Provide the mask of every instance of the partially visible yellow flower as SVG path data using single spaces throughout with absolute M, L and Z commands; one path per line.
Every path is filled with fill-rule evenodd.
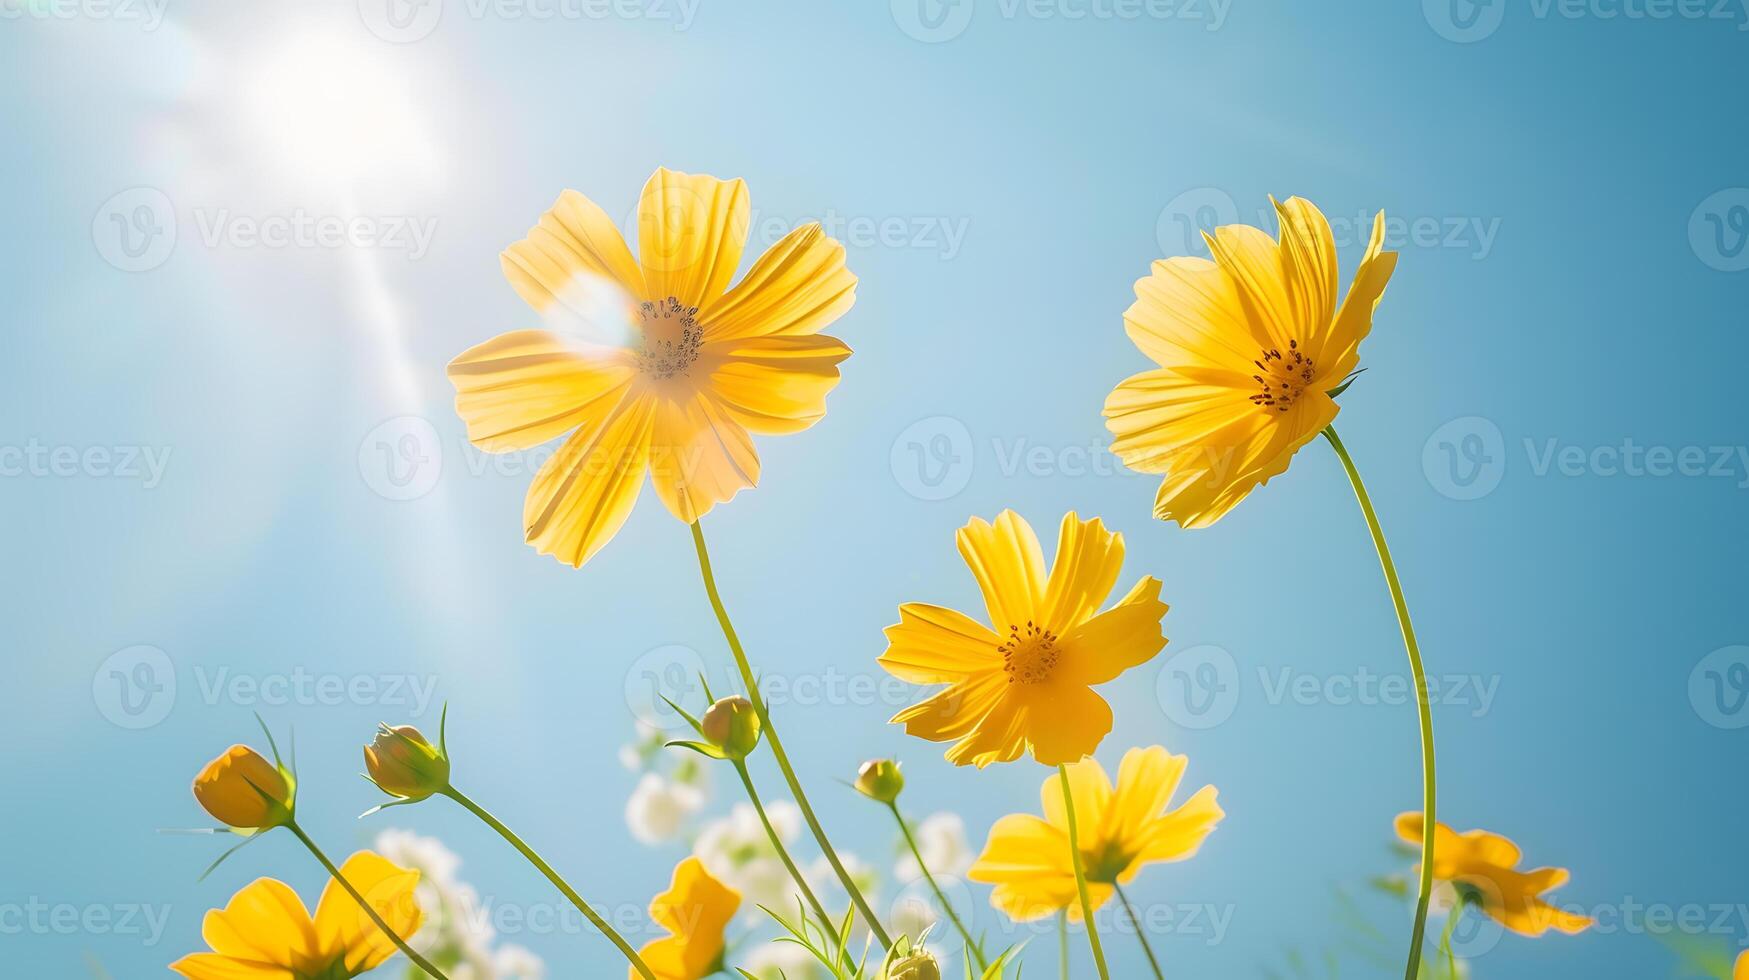
M 627 519 L 647 472 L 670 512 L 689 523 L 758 481 L 760 465 L 750 434 L 794 433 L 818 422 L 850 348 L 820 331 L 851 307 L 857 279 L 845 266 L 844 249 L 815 223 L 798 228 L 767 250 L 733 289 L 729 288 L 741 259 L 750 220 L 749 196 L 744 182 L 659 169 L 646 184 L 638 209 L 638 259 L 602 208 L 576 191 L 566 191 L 526 237 L 502 253 L 502 269 L 517 292 L 548 320 L 574 318 L 600 329 L 602 319 L 627 321 L 630 336 L 585 338 L 545 329 L 509 332 L 461 353 L 447 368 L 471 442 L 489 452 L 523 451 L 572 433 L 536 475 L 526 498 L 524 517 L 527 542 L 564 562 L 580 566 L 608 541 Z
M 643 960 L 659 980 L 700 980 L 724 969 L 725 930 L 741 903 L 740 894 L 712 877 L 698 858 L 689 856 L 676 867 L 669 889 L 655 898 L 649 908 L 653 920 L 671 934 L 646 944 L 639 952 Z M 629 971 L 630 980 L 641 980 L 637 969 L 633 966 Z
M 449 787 L 450 763 L 444 745 L 434 745 L 415 727 L 381 725 L 371 745 L 364 746 L 363 751 L 368 776 L 372 782 L 387 794 L 409 801 L 422 800 Z
M 1114 608 L 1098 612 L 1118 580 L 1124 554 L 1122 535 L 1107 531 L 1099 519 L 1082 521 L 1071 511 L 1062 522 L 1054 565 L 1047 576 L 1040 544 L 1030 525 L 1011 510 L 1000 514 L 993 525 L 976 517 L 957 533 L 959 550 L 979 583 L 993 630 L 956 611 L 918 602 L 900 606 L 901 621 L 885 631 L 889 646 L 878 662 L 892 675 L 912 683 L 950 686 L 893 717 L 908 733 L 932 741 L 958 740 L 945 755 L 954 764 L 982 766 L 1015 760 L 1030 749 L 1037 762 L 1050 766 L 1075 762 L 1092 753 L 1112 727 L 1111 707 L 1091 689 L 1154 657 L 1166 644 L 1160 623 L 1169 607 L 1159 599 L 1160 582 L 1144 576 Z
M 1171 755 L 1163 746 L 1130 749 L 1122 760 L 1115 789 L 1098 761 L 1091 759 L 1068 766 L 1083 866 L 1093 908 L 1098 909 L 1112 896 L 1115 884 L 1129 884 L 1147 864 L 1184 860 L 1194 855 L 1223 816 L 1214 786 L 1204 786 L 1182 805 L 1167 809 L 1184 775 L 1188 757 Z M 970 879 L 993 885 L 992 904 L 1015 921 L 1036 920 L 1066 909 L 1072 921 L 1082 919 L 1068 840 L 1068 823 L 1058 776 L 1047 778 L 1041 790 L 1044 819 L 1024 813 L 1005 816 L 994 824 L 984 851 L 967 875 Z
M 200 805 L 213 817 L 232 829 L 242 833 L 250 833 L 283 825 L 293 819 L 295 804 L 295 781 L 290 772 L 266 759 L 253 749 L 240 744 L 233 746 L 204 766 L 193 782 L 193 793 Z
M 332 878 L 324 888 L 313 920 L 294 891 L 279 880 L 260 878 L 237 892 L 223 910 L 210 910 L 203 921 L 202 936 L 212 951 L 187 955 L 169 967 L 189 980 L 346 980 L 378 967 L 398 950 L 394 942 L 373 923 L 351 897 Z M 398 934 L 406 939 L 418 931 L 424 917 L 413 895 L 420 873 L 399 867 L 374 852 L 363 851 L 349 857 L 339 870 Z
M 1749 980 L 1749 950 L 1744 950 L 1739 956 L 1735 962 L 1733 973 L 1733 980 Z
M 1286 470 L 1293 454 L 1333 421 L 1339 408 L 1330 394 L 1358 367 L 1358 345 L 1369 333 L 1374 310 L 1395 268 L 1396 254 L 1383 251 L 1384 213 L 1375 218 L 1371 239 L 1345 299 L 1338 305 L 1338 266 L 1331 226 L 1315 206 L 1298 197 L 1276 204 L 1281 230 L 1279 242 L 1260 229 L 1243 225 L 1224 226 L 1205 236 L 1214 261 L 1180 256 L 1156 261 L 1149 276 L 1135 283 L 1136 301 L 1124 314 L 1128 336 L 1159 368 L 1129 377 L 1107 397 L 1104 414 L 1115 439 L 1111 450 L 1131 469 L 1164 475 L 1154 506 L 1154 515 L 1192 529 L 1213 524 L 1253 489 Z
M 1573 935 L 1593 925 L 1592 918 L 1564 911 L 1542 900 L 1541 895 L 1566 883 L 1570 873 L 1564 868 L 1549 867 L 1520 871 L 1515 869 L 1522 856 L 1517 845 L 1505 837 L 1477 829 L 1459 834 L 1443 823 L 1436 823 L 1434 847 L 1433 878 L 1464 888 L 1484 913 L 1520 935 L 1537 937 L 1551 928 Z M 1425 824 L 1420 812 L 1406 812 L 1396 817 L 1395 830 L 1403 840 L 1419 846 Z

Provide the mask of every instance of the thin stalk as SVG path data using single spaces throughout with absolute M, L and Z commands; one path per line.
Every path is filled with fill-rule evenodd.
M 1109 980 L 1109 974 L 1094 918 L 1092 906 L 1082 864 L 1073 798 L 1066 765 L 1059 765 L 1058 769 L 1068 825 L 1069 844 L 1080 906 L 1082 910 L 1092 952 L 1101 980 Z
M 840 948 L 840 941 L 834 922 L 791 857 L 771 822 L 756 789 L 744 760 L 732 760 L 750 801 L 779 857 L 794 881 L 825 930 L 835 952 Z
M 768 742 L 798 807 L 823 853 L 848 894 L 868 923 L 871 931 L 884 948 L 891 948 L 892 941 L 834 850 L 808 800 L 769 715 L 755 676 L 719 594 L 700 524 L 694 520 L 691 528 L 703 581 L 710 602 L 736 662 L 743 684 L 761 722 Z
M 1406 980 L 1418 980 L 1428 909 L 1432 890 L 1436 815 L 1436 778 L 1434 740 L 1429 696 L 1423 663 L 1398 574 L 1375 510 L 1356 467 L 1333 427 L 1329 426 L 1322 431 L 1342 463 L 1354 490 L 1380 561 L 1396 613 L 1410 665 L 1417 698 L 1423 777 L 1423 821 L 1417 902 L 1405 976 Z
M 294 821 L 285 825 L 322 865 L 328 873 L 359 906 L 382 933 L 387 936 L 414 965 L 437 980 L 447 980 L 445 974 L 412 948 L 406 941 L 393 930 L 350 881 L 344 878 L 339 870 L 309 836 Z
M 454 787 L 447 787 L 442 793 L 473 814 L 502 837 L 549 880 L 598 930 L 612 942 L 645 980 L 656 980 L 655 975 L 634 948 L 587 904 L 582 898 L 544 859 L 494 816 Z
M 887 806 L 898 823 L 904 838 L 922 874 L 953 924 L 959 932 L 973 955 L 981 971 L 988 968 L 988 961 L 979 943 L 975 940 L 934 878 L 927 865 L 908 825 L 894 802 L 888 802 Z
M 1466 900 L 1460 900 L 1448 915 L 1447 922 L 1442 933 L 1440 947 L 1445 957 L 1447 973 L 1447 980 L 1458 980 L 1458 976 L 1455 955 L 1451 943 L 1457 922 L 1467 904 Z
M 1059 912 L 1057 919 L 1059 946 L 1059 952 L 1060 974 L 1061 980 L 1069 980 L 1069 966 L 1070 960 L 1068 942 L 1067 913 L 1066 909 Z
M 1157 980 L 1164 980 L 1162 968 L 1153 951 L 1133 905 L 1128 898 L 1122 887 L 1114 881 L 1113 886 L 1115 891 L 1126 911 L 1136 931 L 1137 936 Z

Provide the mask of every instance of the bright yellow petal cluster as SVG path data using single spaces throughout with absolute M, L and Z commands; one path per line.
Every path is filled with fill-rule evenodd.
M 1570 876 L 1565 868 L 1546 867 L 1522 871 L 1515 870 L 1522 856 L 1517 845 L 1505 837 L 1477 829 L 1459 834 L 1443 823 L 1435 823 L 1433 878 L 1469 888 L 1485 913 L 1516 933 L 1536 938 L 1551 928 L 1573 935 L 1594 924 L 1591 918 L 1562 910 L 1542 900 L 1539 896 L 1564 884 Z M 1425 824 L 1421 813 L 1409 812 L 1398 815 L 1394 826 L 1401 839 L 1419 845 Z
M 1136 302 L 1124 313 L 1128 336 L 1159 368 L 1127 378 L 1106 400 L 1105 417 L 1115 439 L 1111 450 L 1131 469 L 1164 475 L 1154 506 L 1155 516 L 1191 528 L 1211 525 L 1259 485 L 1286 470 L 1293 454 L 1333 421 L 1339 409 L 1329 393 L 1358 367 L 1358 346 L 1370 330 L 1373 312 L 1395 267 L 1396 253 L 1383 252 L 1384 214 L 1376 217 L 1371 239 L 1345 300 L 1339 305 L 1335 245 L 1327 219 L 1308 201 L 1294 197 L 1276 206 L 1281 228 L 1279 242 L 1260 229 L 1242 225 L 1224 226 L 1205 236 L 1214 261 L 1183 256 L 1155 261 L 1150 275 L 1135 284 Z
M 1214 786 L 1204 786 L 1181 806 L 1167 810 L 1182 780 L 1188 760 L 1157 746 L 1129 750 L 1122 760 L 1115 789 L 1100 763 L 1091 759 L 1068 766 L 1081 854 L 1093 908 L 1101 907 L 1112 895 L 1115 884 L 1128 884 L 1147 864 L 1183 860 L 1194 855 L 1223 816 Z M 967 875 L 973 880 L 994 885 L 991 904 L 1018 922 L 1039 919 L 1066 909 L 1074 921 L 1082 917 L 1070 854 L 1067 819 L 1060 780 L 1054 776 L 1046 780 L 1041 790 L 1044 818 L 1020 813 L 1003 817 L 993 827 L 984 851 Z
M 639 256 L 636 260 L 602 208 L 576 191 L 566 191 L 527 236 L 502 254 L 503 269 L 515 290 L 553 323 L 624 319 L 630 336 L 586 338 L 551 329 L 512 331 L 463 352 L 447 368 L 471 442 L 492 453 L 528 449 L 572 433 L 534 478 L 524 508 L 526 538 L 540 551 L 580 567 L 625 523 L 647 473 L 674 516 L 690 523 L 759 480 L 760 464 L 750 433 L 795 433 L 819 421 L 849 347 L 819 332 L 853 305 L 856 278 L 845 266 L 844 249 L 815 223 L 796 229 L 763 253 L 736 287 L 728 288 L 742 256 L 750 218 L 745 183 L 659 169 L 645 186 L 639 207 Z
M 280 881 L 262 877 L 236 893 L 225 908 L 208 911 L 201 932 L 212 952 L 190 954 L 169 967 L 190 980 L 345 980 L 376 968 L 398 951 L 393 941 L 374 924 L 352 898 L 333 879 L 324 887 L 313 920 L 294 891 Z M 413 893 L 420 873 L 399 867 L 374 852 L 363 851 L 350 856 L 339 870 L 399 936 L 412 937 L 424 920 Z
M 659 980 L 700 980 L 724 969 L 725 930 L 740 905 L 741 895 L 710 875 L 698 857 L 689 857 L 677 866 L 669 889 L 654 898 L 649 908 L 652 920 L 670 932 L 669 936 L 649 942 L 640 951 L 640 956 Z M 640 975 L 634 966 L 628 969 L 629 980 L 640 980 Z
M 192 788 L 197 801 L 213 817 L 237 832 L 246 834 L 279 826 L 291 820 L 294 814 L 295 782 L 289 771 L 267 760 L 252 748 L 235 744 L 208 763 L 197 775 Z
M 956 741 L 945 756 L 957 765 L 984 765 L 1015 760 L 1030 749 L 1036 761 L 1049 766 L 1078 761 L 1093 752 L 1112 727 L 1112 709 L 1091 688 L 1151 659 L 1166 645 L 1160 623 L 1168 608 L 1159 598 L 1160 582 L 1144 576 L 1113 609 L 1098 612 L 1118 580 L 1124 554 L 1122 535 L 1107 531 L 1099 519 L 1082 521 L 1072 512 L 1062 522 L 1054 564 L 1047 576 L 1040 544 L 1031 526 L 1012 511 L 1004 511 L 993 524 L 976 517 L 958 532 L 958 547 L 981 589 L 993 629 L 953 610 L 915 602 L 900 606 L 901 621 L 884 631 L 890 645 L 878 661 L 890 674 L 914 684 L 947 684 L 947 688 L 892 717 L 910 734 L 933 741 Z

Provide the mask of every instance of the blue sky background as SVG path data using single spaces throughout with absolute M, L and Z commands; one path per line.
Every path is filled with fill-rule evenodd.
M 775 710 L 829 826 L 851 851 L 890 864 L 885 817 L 836 783 L 875 754 L 906 761 L 912 812 L 960 811 L 977 843 L 1000 814 L 1036 808 L 1042 769 L 1028 762 L 972 774 L 883 722 L 904 700 L 867 690 L 898 602 L 978 606 L 951 535 L 970 516 L 1012 507 L 1047 530 L 1069 509 L 1102 516 L 1129 540 L 1127 573 L 1166 581 L 1168 654 L 1105 688 L 1118 720 L 1099 757 L 1155 742 L 1191 756 L 1190 785 L 1217 784 L 1228 816 L 1195 860 L 1145 871 L 1134 897 L 1153 908 L 1214 907 L 1229 921 L 1156 938 L 1174 976 L 1250 976 L 1346 941 L 1330 910 L 1336 888 L 1358 893 L 1395 957 L 1409 914 L 1364 885 L 1406 865 L 1389 847 L 1392 816 L 1420 804 L 1413 708 L 1397 700 L 1346 696 L 1348 682 L 1406 670 L 1377 563 L 1341 469 L 1321 442 L 1215 528 L 1191 533 L 1149 519 L 1154 481 L 1112 469 L 1099 409 L 1110 386 L 1147 363 L 1122 334 L 1121 314 L 1150 259 L 1186 251 L 1185 221 L 1258 220 L 1269 194 L 1308 196 L 1337 220 L 1346 277 L 1363 244 L 1353 224 L 1380 208 L 1401 219 L 1400 262 L 1338 424 L 1379 502 L 1436 682 L 1465 685 L 1436 708 L 1443 818 L 1512 836 L 1532 863 L 1572 869 L 1557 898 L 1610 921 L 1589 935 L 1478 940 L 1473 977 L 1668 976 L 1671 923 L 1633 910 L 1662 905 L 1719 947 L 1749 944 L 1749 860 L 1742 839 L 1749 655 L 1742 550 L 1749 524 L 1743 381 L 1749 185 L 1742 77 L 1749 14 L 1732 8 L 1513 5 L 1055 2 L 731 3 L 628 0 L 617 9 L 448 0 L 395 30 L 375 1 L 155 8 L 11 2 L 0 30 L 6 352 L 0 374 L 7 684 L 0 685 L 0 959 L 14 976 L 79 976 L 90 953 L 118 978 L 146 977 L 199 944 L 199 916 L 257 874 L 279 876 L 313 897 L 321 872 L 279 834 L 197 883 L 221 841 L 157 833 L 203 822 L 187 790 L 197 766 L 235 740 L 258 741 L 252 711 L 297 734 L 305 826 L 338 853 L 393 825 L 439 835 L 464 858 L 464 877 L 505 906 L 554 901 L 540 880 L 452 807 L 435 803 L 356 822 L 378 795 L 354 773 L 377 720 L 434 724 L 447 699 L 458 783 L 504 815 L 599 902 L 636 909 L 661 888 L 681 850 L 634 846 L 620 814 L 635 777 L 614 760 L 654 668 L 728 664 L 681 526 L 647 492 L 619 538 L 578 572 L 521 543 L 527 458 L 495 464 L 467 448 L 442 365 L 466 346 L 534 319 L 499 274 L 497 256 L 568 186 L 627 216 L 655 166 L 746 177 L 756 217 L 747 261 L 781 229 L 826 216 L 862 281 L 856 306 L 832 331 L 856 348 L 821 426 L 761 445 L 765 481 L 706 520 L 727 599 L 757 664 L 802 692 Z M 248 222 L 301 216 L 430 229 L 429 241 L 256 243 Z M 594 935 L 507 934 L 546 958 L 554 976 L 619 975 L 620 961 Z M 1688 475 L 1619 464 L 1628 444 L 1703 464 Z M 87 911 L 161 909 L 162 934 L 130 934 Z M 262 692 L 299 676 L 352 685 L 339 697 Z M 1145 969 L 1131 940 L 1107 937 L 1123 978 Z M 432 686 L 435 702 L 416 715 L 396 677 Z M 84 925 L 30 918 L 39 904 L 79 909 Z M 1039 938 L 1027 974 L 1054 971 L 1054 938 Z M 1284 670 L 1321 693 L 1279 696 Z M 1394 975 L 1350 957 L 1343 976 Z M 979 924 L 1002 928 L 977 888 Z

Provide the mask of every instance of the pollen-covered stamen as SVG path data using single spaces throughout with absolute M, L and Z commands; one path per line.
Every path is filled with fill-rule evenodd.
M 643 344 L 636 354 L 639 370 L 650 377 L 665 380 L 686 374 L 698 357 L 702 343 L 702 330 L 696 323 L 697 308 L 683 306 L 676 297 L 670 296 L 663 301 L 644 301 L 639 308 Z
M 1003 669 L 1008 675 L 1009 683 L 1038 684 L 1048 680 L 1059 662 L 1060 654 L 1056 634 L 1028 620 L 1024 629 L 1011 624 L 1008 639 L 996 648 L 1003 658 Z
M 1252 376 L 1259 386 L 1259 392 L 1249 396 L 1249 400 L 1266 411 L 1287 412 L 1311 385 L 1317 374 L 1313 359 L 1304 355 L 1297 347 L 1297 340 L 1290 340 L 1288 350 L 1285 354 L 1278 348 L 1262 349 L 1261 357 L 1253 362 L 1260 372 Z

